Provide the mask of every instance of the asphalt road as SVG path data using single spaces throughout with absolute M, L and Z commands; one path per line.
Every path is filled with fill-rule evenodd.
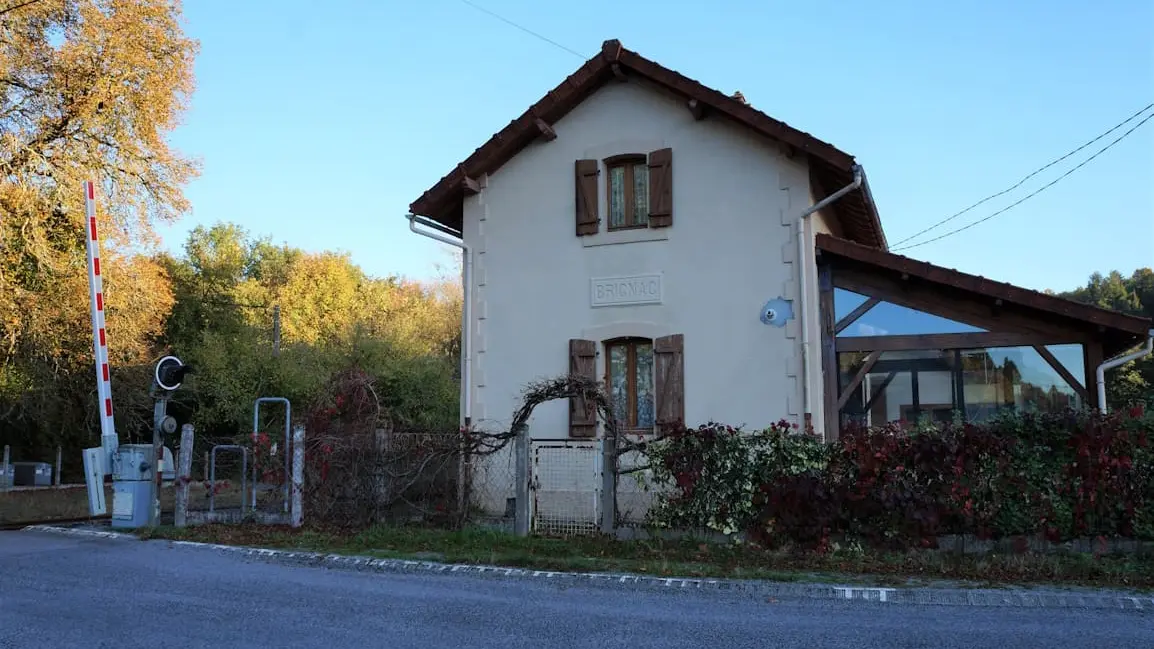
M 725 591 L 688 590 L 668 591 L 610 585 L 566 586 L 550 580 L 513 580 L 449 574 L 382 574 L 282 565 L 199 548 L 173 546 L 165 542 L 61 536 L 34 532 L 0 532 L 0 648 L 178 648 L 317 647 L 332 649 L 371 647 L 400 648 L 660 648 L 689 647 L 728 648 L 926 647 L 941 648 L 1108 647 L 1115 649 L 1154 647 L 1154 611 L 925 606 L 857 601 L 773 599 Z

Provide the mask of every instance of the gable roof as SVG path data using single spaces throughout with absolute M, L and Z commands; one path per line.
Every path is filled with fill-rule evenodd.
M 852 156 L 813 136 L 783 123 L 748 105 L 740 95 L 728 96 L 624 48 L 617 39 L 604 42 L 599 53 L 490 139 L 410 205 L 410 213 L 427 217 L 460 232 L 464 196 L 476 192 L 475 178 L 497 170 L 539 137 L 554 138 L 550 125 L 557 122 L 610 80 L 637 76 L 664 88 L 687 100 L 687 110 L 706 111 L 731 120 L 757 133 L 782 143 L 808 158 L 815 199 L 819 200 L 852 182 L 855 162 Z M 867 182 L 831 205 L 841 225 L 842 234 L 848 239 L 873 247 L 886 248 L 886 239 Z
M 815 238 L 816 248 L 824 255 L 831 255 L 898 275 L 907 275 L 936 286 L 943 299 L 951 299 L 956 296 L 984 298 L 990 305 L 998 301 L 1019 307 L 1041 320 L 1068 324 L 1090 333 L 1102 341 L 1107 355 L 1124 351 L 1145 340 L 1152 326 L 1151 319 L 1131 315 L 1024 288 L 924 262 L 883 250 L 869 247 L 819 232 Z

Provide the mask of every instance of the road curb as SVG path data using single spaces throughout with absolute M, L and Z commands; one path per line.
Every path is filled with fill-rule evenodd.
M 429 573 L 556 581 L 577 585 L 582 583 L 623 585 L 678 590 L 698 589 L 746 593 L 767 598 L 801 598 L 868 601 L 887 604 L 1039 608 L 1115 609 L 1153 612 L 1154 598 L 1151 594 L 1132 594 L 1116 591 L 1074 591 L 1043 588 L 1031 589 L 1022 588 L 988 589 L 902 587 L 869 587 L 845 585 L 722 579 L 670 578 L 621 573 L 566 572 L 470 564 L 454 564 L 431 561 L 398 559 L 380 559 L 371 557 L 156 539 L 177 546 L 210 550 L 271 562 L 336 569 L 392 573 Z M 24 531 L 109 539 L 142 540 L 131 534 L 87 529 L 36 525 L 23 528 Z

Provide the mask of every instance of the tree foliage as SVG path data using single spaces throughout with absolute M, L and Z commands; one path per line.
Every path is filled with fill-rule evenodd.
M 83 181 L 92 179 L 99 188 L 98 212 L 116 423 L 123 440 L 141 439 L 147 434 L 152 411 L 147 391 L 152 363 L 163 353 L 175 352 L 200 368 L 172 409 L 180 418 L 197 423 L 205 434 L 233 434 L 245 429 L 254 397 L 279 394 L 306 402 L 336 369 L 359 362 L 389 389 L 385 403 L 403 419 L 456 422 L 457 389 L 453 383 L 460 298 L 448 287 L 368 277 L 343 254 L 312 254 L 251 237 L 236 225 L 195 229 L 180 257 L 155 253 L 155 224 L 174 220 L 189 207 L 183 191 L 198 166 L 166 143 L 191 98 L 196 43 L 180 31 L 181 4 L 172 0 L 41 0 L 0 14 L 0 429 L 17 456 L 49 457 L 57 443 L 73 450 L 92 441 L 98 429 L 86 267 Z M 281 306 L 282 354 L 272 356 L 272 305 Z
M 27 218 L 38 214 L 49 228 L 27 228 L 26 234 L 61 234 L 59 241 L 48 236 L 36 243 L 48 246 L 78 239 L 59 232 L 76 224 L 82 214 L 81 181 L 92 178 L 102 184 L 106 196 L 107 235 L 119 242 L 150 236 L 153 221 L 174 219 L 188 206 L 182 188 L 196 170 L 192 163 L 169 148 L 165 138 L 177 124 L 193 89 L 193 61 L 198 45 L 180 32 L 180 3 L 167 0 L 44 0 L 0 16 L 0 166 L 3 170 L 3 200 L 23 206 Z
M 1139 268 L 1128 277 L 1115 270 L 1104 276 L 1099 273 L 1092 274 L 1085 286 L 1058 295 L 1100 307 L 1154 319 L 1154 271 L 1150 268 Z M 1112 409 L 1139 403 L 1154 406 L 1154 356 L 1148 356 L 1142 359 L 1128 363 L 1111 371 L 1107 376 L 1107 400 Z
M 253 237 L 237 225 L 220 223 L 209 228 L 199 227 L 190 232 L 182 258 L 163 257 L 176 299 L 165 330 L 164 343 L 197 369 L 180 396 L 202 434 L 226 436 L 249 430 L 254 399 L 260 396 L 284 396 L 298 408 L 312 407 L 332 377 L 353 367 L 367 374 L 379 388 L 382 408 L 397 424 L 455 428 L 457 417 L 456 348 L 444 342 L 459 335 L 460 293 L 448 284 L 428 286 L 395 278 L 368 277 L 347 255 L 328 252 L 310 253 Z M 273 354 L 274 310 L 279 308 L 280 354 Z
M 43 0 L 0 15 L 0 341 L 0 423 L 8 441 L 24 444 L 79 441 L 95 423 L 94 370 L 88 308 L 82 181 L 92 179 L 102 188 L 98 218 L 105 243 L 104 259 L 108 330 L 120 332 L 109 349 L 117 377 L 113 388 L 125 423 L 135 420 L 142 398 L 118 388 L 135 366 L 147 361 L 172 300 L 162 268 L 147 256 L 155 222 L 173 219 L 188 207 L 182 190 L 196 167 L 169 147 L 164 138 L 176 125 L 193 87 L 192 64 L 197 45 L 179 30 L 180 5 L 166 0 Z

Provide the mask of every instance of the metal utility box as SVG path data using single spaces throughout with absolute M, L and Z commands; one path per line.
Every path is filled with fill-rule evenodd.
M 11 462 L 13 483 L 16 486 L 51 486 L 52 482 L 52 468 L 50 464 L 42 462 Z
M 152 494 L 155 465 L 153 445 L 135 444 L 133 445 L 119 445 L 113 464 L 113 497 L 111 525 L 116 528 L 138 528 L 147 526 L 149 521 L 149 512 L 152 505 Z

